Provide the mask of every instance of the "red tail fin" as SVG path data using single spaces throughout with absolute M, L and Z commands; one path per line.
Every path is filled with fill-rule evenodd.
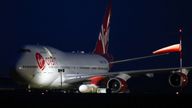
M 107 7 L 103 21 L 103 23 L 101 27 L 101 32 L 100 30 L 99 36 L 97 41 L 96 46 L 93 52 L 93 53 L 101 55 L 106 55 L 108 53 L 109 37 L 110 24 L 110 20 L 112 8 L 112 0 L 110 0 L 109 3 L 108 7 Z

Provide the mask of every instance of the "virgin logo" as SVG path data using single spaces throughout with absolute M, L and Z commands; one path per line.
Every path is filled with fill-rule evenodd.
M 45 66 L 45 62 L 44 58 L 39 54 L 41 53 L 36 53 L 36 56 L 35 54 L 37 62 L 40 69 L 43 70 L 44 70 Z

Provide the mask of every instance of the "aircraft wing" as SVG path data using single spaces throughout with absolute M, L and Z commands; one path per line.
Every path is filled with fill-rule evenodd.
M 181 68 L 177 67 L 175 68 L 167 68 L 153 69 L 139 70 L 124 71 L 114 72 L 110 72 L 110 74 L 127 74 L 131 76 L 135 76 L 151 73 L 155 74 L 158 73 L 162 73 L 175 72 L 179 70 Z M 184 67 L 181 69 L 191 70 L 192 68 L 192 67 Z
M 97 74 L 88 74 L 82 75 L 84 74 L 76 75 L 77 76 L 71 75 L 72 76 L 74 76 L 72 77 L 70 77 L 70 75 L 70 73 L 68 77 L 71 78 L 71 81 L 70 79 L 66 81 L 69 83 L 72 83 L 85 80 L 89 80 L 89 78 L 97 76 L 101 76 L 110 77 L 116 76 L 122 74 L 126 74 L 132 77 L 140 76 L 143 75 L 152 74 L 163 73 L 176 72 L 181 68 L 177 67 L 175 68 L 167 68 L 153 69 L 137 70 L 124 71 L 112 72 Z M 185 70 L 189 72 L 191 69 L 192 71 L 192 67 L 184 67 L 181 69 L 187 69 Z M 75 76 L 76 80 L 74 80 L 74 78 Z

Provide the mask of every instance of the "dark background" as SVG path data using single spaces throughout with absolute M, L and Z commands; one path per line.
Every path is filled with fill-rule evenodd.
M 93 49 L 97 40 L 104 14 L 108 1 L 106 0 L 62 0 L 64 1 L 56 0 L 8 0 L 0 2 L 0 37 L 1 35 L 0 48 L 1 51 L 0 56 L 1 74 L 7 74 L 10 67 L 13 67 L 19 55 L 18 50 L 25 45 L 31 44 L 36 45 L 46 45 L 54 47 L 67 52 L 84 50 L 83 51 L 90 53 Z M 183 66 L 192 66 L 192 49 L 191 45 L 192 41 L 192 17 L 191 12 L 192 8 L 190 2 L 186 1 L 172 0 L 133 0 L 135 1 L 127 0 L 113 0 L 112 7 L 111 29 L 110 34 L 110 45 L 109 50 L 116 60 L 120 59 L 137 57 L 151 55 L 153 51 L 162 47 L 177 43 L 179 43 L 179 28 L 183 28 Z M 128 62 L 123 64 L 119 64 L 113 67 L 113 71 L 120 70 L 128 70 L 147 69 L 156 68 L 179 67 L 179 53 L 175 53 L 164 56 L 137 61 Z M 129 82 L 133 91 L 162 93 L 171 93 L 176 90 L 169 87 L 168 82 L 168 74 L 161 74 L 154 77 L 154 79 L 142 78 L 131 79 Z M 186 93 L 190 93 L 191 85 L 190 83 L 184 91 Z

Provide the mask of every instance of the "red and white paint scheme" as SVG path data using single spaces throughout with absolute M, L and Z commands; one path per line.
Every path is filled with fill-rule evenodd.
M 43 57 L 42 57 L 40 53 L 37 52 L 35 56 L 36 56 L 37 63 L 39 68 L 42 70 L 44 70 L 45 66 L 45 61 Z
M 43 89 L 72 89 L 77 90 L 82 93 L 99 93 L 108 91 L 112 93 L 127 93 L 128 89 L 127 81 L 134 75 L 142 75 L 140 74 L 148 75 L 155 74 L 153 73 L 171 72 L 171 75 L 169 79 L 170 84 L 176 87 L 180 87 L 187 84 L 187 74 L 190 67 L 179 69 L 181 68 L 158 69 L 140 70 L 111 72 L 110 69 L 112 64 L 120 63 L 132 60 L 136 60 L 145 58 L 154 56 L 141 57 L 132 59 L 128 59 L 116 61 L 112 61 L 111 57 L 108 51 L 109 42 L 109 38 L 110 22 L 112 10 L 112 0 L 109 0 L 109 4 L 107 8 L 98 38 L 95 48 L 92 54 L 80 53 L 68 53 L 49 46 L 33 45 L 27 45 L 22 48 L 22 54 L 21 58 L 17 61 L 16 67 L 15 76 L 20 76 L 16 78 L 17 82 L 22 82 L 22 84 L 32 88 Z
M 101 27 L 101 32 L 99 34 L 98 40 L 96 44 L 96 46 L 94 52 L 96 54 L 100 54 L 104 55 L 107 54 L 109 42 L 109 38 L 110 26 L 110 21 L 112 9 L 112 3 L 111 0 L 105 14 L 102 26 Z

